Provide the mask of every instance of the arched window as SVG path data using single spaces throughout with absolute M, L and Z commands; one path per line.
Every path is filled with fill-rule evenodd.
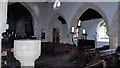
M 98 40 L 103 39 L 109 39 L 109 38 L 106 32 L 107 32 L 107 27 L 105 22 L 103 21 L 98 25 L 97 32 L 97 38 Z

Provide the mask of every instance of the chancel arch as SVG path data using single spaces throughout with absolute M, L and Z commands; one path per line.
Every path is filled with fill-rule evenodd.
M 81 26 L 83 25 L 85 25 L 85 27 L 87 27 L 87 30 L 85 31 L 87 31 L 89 35 L 88 36 L 89 39 L 94 39 L 94 33 L 96 33 L 97 27 L 98 24 L 100 23 L 100 19 L 102 19 L 103 19 L 107 26 L 106 25 L 107 31 L 106 33 L 108 34 L 109 28 L 110 27 L 107 16 L 106 15 L 102 9 L 98 6 L 94 4 L 90 3 L 85 3 L 81 6 L 80 6 L 74 15 L 71 21 L 69 28 L 73 27 L 71 26 L 77 27 L 78 20 L 82 20 L 82 18 L 80 17 L 84 16 L 84 18 L 88 19 L 86 18 L 88 17 L 92 16 L 91 17 L 95 15 L 96 16 L 98 16 L 98 18 L 97 17 L 96 19 L 97 24 L 96 22 L 95 24 L 94 18 L 92 19 L 93 18 L 90 19 L 92 23 L 91 24 L 89 23 L 88 22 L 88 20 L 83 21 L 85 20 L 83 20 L 81 23 Z M 93 12 L 91 13 L 93 14 L 89 13 L 89 14 L 86 13 L 88 10 L 92 11 L 92 10 L 94 11 L 94 15 Z M 81 29 L 85 28 L 83 27 L 82 26 Z M 85 16 L 85 13 L 87 14 Z M 95 14 L 96 12 L 97 14 L 98 15 Z M 85 24 L 84 21 L 85 23 L 86 21 L 86 25 Z M 80 35 L 79 38 L 81 38 Z M 90 25 L 93 24 L 95 25 Z M 81 32 L 80 30 L 79 32 Z M 98 19 L 99 19 L 99 20 L 97 20 Z M 87 24 L 88 23 L 88 26 Z
M 106 15 L 102 9 L 96 5 L 91 3 L 84 3 L 83 5 L 79 7 L 73 16 L 73 17 L 70 24 L 69 28 L 71 28 L 73 26 L 77 26 L 77 23 L 82 14 L 88 9 L 90 8 L 95 10 L 96 11 L 101 15 L 106 23 L 106 24 L 110 23 L 108 21 L 108 19 Z M 108 26 L 107 29 L 109 26 L 108 24 Z
M 88 40 L 96 40 L 96 46 L 98 49 L 99 47 L 103 47 L 103 46 L 109 46 L 109 38 L 107 34 L 108 27 L 109 25 L 105 22 L 104 18 L 102 16 L 96 9 L 93 9 L 93 8 L 88 8 L 82 14 L 79 18 L 78 20 L 80 20 L 81 21 L 81 26 L 79 31 L 79 37 L 77 38 L 82 39 L 82 31 L 83 29 L 86 29 L 87 38 Z M 107 36 L 107 39 L 108 41 L 106 41 L 106 38 L 104 37 L 104 41 L 103 41 L 103 38 L 102 38 L 102 41 L 100 41 L 101 38 L 100 37 Z M 103 33 L 100 33 L 100 31 L 105 31 Z M 98 38 L 98 34 L 100 39 L 97 39 Z M 75 23 L 74 23 L 75 26 L 77 26 L 77 25 L 75 25 Z M 91 13 L 94 13 L 94 14 L 91 14 Z M 78 21 L 77 22 L 78 23 Z M 104 25 L 105 24 L 105 25 Z M 101 25 L 101 26 L 100 25 Z M 103 25 L 103 26 L 102 26 Z M 106 25 L 107 25 L 107 26 Z M 99 28 L 98 28 L 99 27 Z M 103 27 L 104 27 L 104 28 Z M 96 39 L 97 39 L 97 40 Z M 77 41 L 77 40 L 76 41 Z M 98 40 L 99 40 L 99 41 Z

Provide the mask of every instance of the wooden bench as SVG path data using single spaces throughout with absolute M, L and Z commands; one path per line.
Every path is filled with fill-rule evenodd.
M 102 60 L 98 62 L 87 66 L 83 68 L 105 68 L 106 66 L 106 61 Z
M 71 44 L 55 43 L 47 42 L 42 42 L 41 45 L 42 49 L 41 47 L 42 53 L 43 54 L 51 54 L 64 53 L 67 51 L 70 52 L 72 52 L 73 49 L 75 49 L 75 46 Z

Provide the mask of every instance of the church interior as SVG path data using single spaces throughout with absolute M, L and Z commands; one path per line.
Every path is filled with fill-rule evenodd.
M 0 5 L 0 16 L 2 24 L 0 24 L 1 36 L 1 68 L 20 68 L 26 66 L 24 67 L 33 68 L 54 68 L 58 67 L 62 68 L 66 67 L 71 68 L 112 68 L 119 67 L 120 61 L 120 40 L 119 32 L 120 34 L 119 27 L 119 16 L 120 12 L 119 7 L 120 2 L 61 2 L 60 0 L 56 0 L 53 2 L 12 2 L 8 0 L 7 2 L 1 2 Z

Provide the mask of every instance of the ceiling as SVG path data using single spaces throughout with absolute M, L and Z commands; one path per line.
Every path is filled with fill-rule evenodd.
M 83 21 L 94 19 L 102 18 L 102 16 L 95 10 L 90 8 L 88 9 L 81 15 L 80 20 Z
M 30 12 L 22 5 L 19 3 L 12 3 L 14 4 L 10 4 L 8 7 L 8 18 L 10 13 L 11 14 L 17 19 L 22 18 L 20 17 L 24 17 L 28 16 L 26 17 L 31 16 Z M 90 8 L 88 9 L 83 13 L 79 19 L 82 21 L 84 21 L 94 19 L 102 18 L 102 16 L 95 10 Z M 65 24 L 66 22 L 62 17 L 58 17 L 59 20 L 62 21 L 62 24 Z

